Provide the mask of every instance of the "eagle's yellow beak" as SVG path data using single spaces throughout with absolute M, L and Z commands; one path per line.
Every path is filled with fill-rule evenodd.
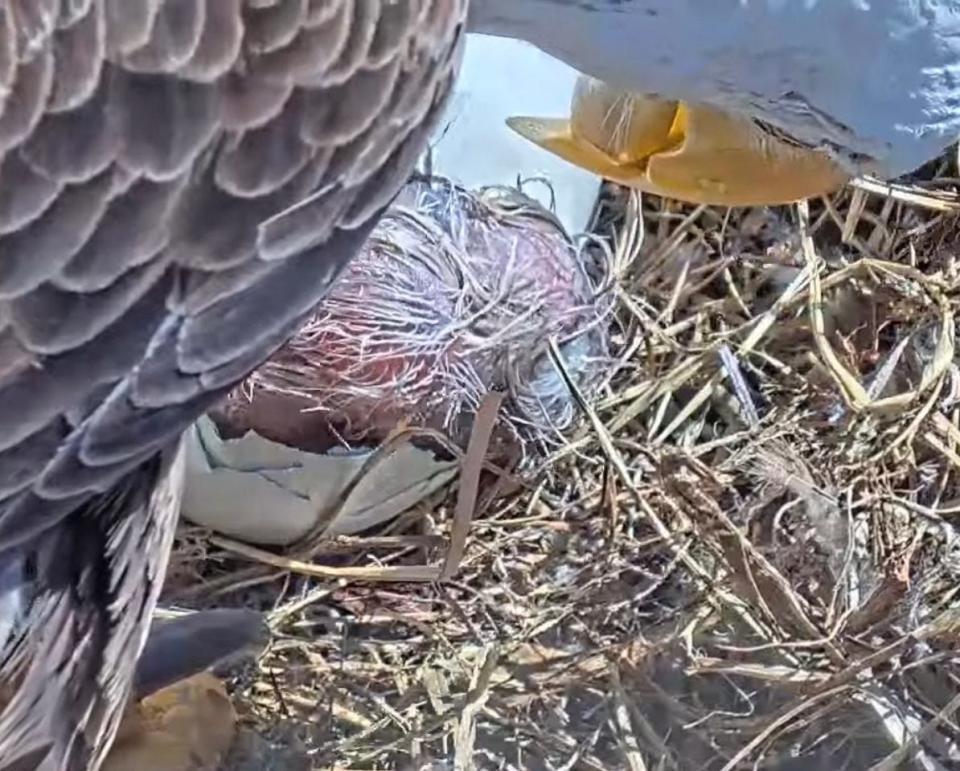
M 748 118 L 736 116 L 710 106 L 680 102 L 620 91 L 592 78 L 581 77 L 575 90 L 569 119 L 515 117 L 508 119 L 508 125 L 527 139 L 578 166 L 619 183 L 656 194 L 695 203 L 734 206 L 775 205 L 832 192 L 849 180 L 849 174 L 822 152 L 789 143 Z

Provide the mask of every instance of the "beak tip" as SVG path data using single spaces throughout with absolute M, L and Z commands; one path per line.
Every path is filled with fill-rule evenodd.
M 529 116 L 511 116 L 506 118 L 505 122 L 506 126 L 522 136 L 529 138 L 535 136 L 539 133 L 536 128 L 539 124 L 539 119 Z

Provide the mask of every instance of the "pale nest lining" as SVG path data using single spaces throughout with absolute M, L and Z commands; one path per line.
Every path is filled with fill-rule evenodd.
M 246 410 L 265 397 L 290 397 L 302 412 L 322 413 L 336 441 L 347 445 L 375 443 L 400 424 L 441 430 L 463 444 L 474 412 L 485 392 L 499 389 L 508 395 L 498 428 L 499 450 L 517 441 L 524 452 L 532 443 L 551 446 L 576 417 L 576 406 L 548 355 L 548 342 L 555 338 L 581 390 L 593 394 L 610 371 L 606 325 L 613 297 L 604 285 L 607 267 L 599 266 L 600 281 L 593 281 L 582 264 L 580 252 L 552 214 L 517 189 L 489 188 L 473 193 L 435 176 L 412 181 L 372 234 L 365 247 L 293 339 L 233 393 L 227 412 Z

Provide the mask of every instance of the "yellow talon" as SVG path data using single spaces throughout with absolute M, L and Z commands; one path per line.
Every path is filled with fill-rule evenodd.
M 115 742 L 103 766 L 102 771 L 211 771 L 218 767 L 233 741 L 236 724 L 236 714 L 221 681 L 211 674 L 205 672 L 176 683 L 153 694 L 129 709 L 121 725 Z
M 574 91 L 570 119 L 510 118 L 507 123 L 522 136 L 572 163 L 611 180 L 652 193 L 697 203 L 734 206 L 781 204 L 830 192 L 841 187 L 850 176 L 824 153 L 788 143 L 747 118 L 732 115 L 714 107 L 633 94 L 612 87 L 582 75 Z

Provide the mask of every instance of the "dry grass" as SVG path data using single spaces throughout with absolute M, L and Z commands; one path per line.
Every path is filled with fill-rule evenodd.
M 792 208 L 730 212 L 605 191 L 597 217 L 598 232 L 613 233 L 620 298 L 616 340 L 623 368 L 574 436 L 519 493 L 493 498 L 498 479 L 485 478 L 464 551 L 452 579 L 437 582 L 450 546 L 453 500 L 407 515 L 389 533 L 314 543 L 308 556 L 266 554 L 184 531 L 170 598 L 187 603 L 257 604 L 270 610 L 276 641 L 257 669 L 236 681 L 236 699 L 249 729 L 233 768 L 535 769 L 955 768 L 960 761 L 960 668 L 954 654 L 960 632 L 960 554 L 953 522 L 960 511 L 960 376 L 954 363 L 954 319 L 959 299 L 957 168 L 952 155 L 902 187 L 860 182 L 834 197 Z

